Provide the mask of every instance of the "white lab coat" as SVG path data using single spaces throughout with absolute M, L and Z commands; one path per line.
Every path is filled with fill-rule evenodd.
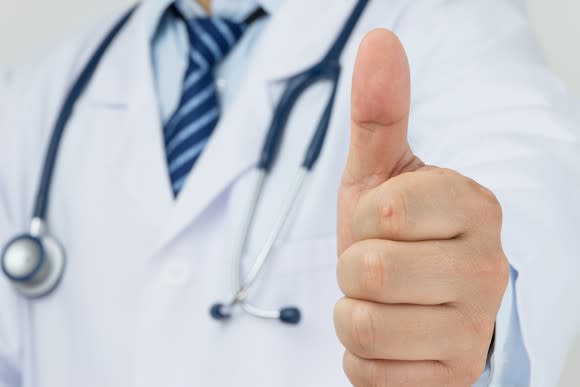
M 579 324 L 579 207 L 575 190 L 580 180 L 580 154 L 575 130 L 579 119 L 565 89 L 540 60 L 519 3 L 501 0 L 469 1 L 373 1 L 344 53 L 344 71 L 327 143 L 291 225 L 285 232 L 252 299 L 265 306 L 299 305 L 305 318 L 297 328 L 241 315 L 225 326 L 208 318 L 209 305 L 229 297 L 232 242 L 248 199 L 256 160 L 282 80 L 316 62 L 327 48 L 354 4 L 354 0 L 323 1 L 288 0 L 262 34 L 234 104 L 225 114 L 176 203 L 172 200 L 143 16 L 146 1 L 108 53 L 83 98 L 79 101 L 63 142 L 50 200 L 50 230 L 67 247 L 68 268 L 58 292 L 46 299 L 31 302 L 18 297 L 2 277 L 0 281 L 0 385 L 29 387 L 184 386 L 318 387 L 348 385 L 341 368 L 342 351 L 333 331 L 332 307 L 340 295 L 335 278 L 336 193 L 348 146 L 350 82 L 356 50 L 364 34 L 375 26 L 395 29 L 409 52 L 413 81 L 410 141 L 417 154 L 427 162 L 459 170 L 494 190 L 504 206 L 504 249 L 518 275 L 516 292 L 521 328 L 532 367 L 532 386 L 547 387 L 556 384 L 568 344 Z M 65 91 L 111 23 L 106 23 L 54 52 L 38 66 L 13 72 L 6 88 L 0 126 L 0 241 L 4 241 L 27 227 L 44 152 Z M 248 252 L 256 254 L 289 188 L 327 91 L 317 87 L 304 97 L 290 123 L 278 163 L 267 186 Z M 495 352 L 499 360 L 505 348 L 501 338 Z M 498 359 L 495 373 L 505 367 Z M 498 336 L 506 324 L 498 322 Z

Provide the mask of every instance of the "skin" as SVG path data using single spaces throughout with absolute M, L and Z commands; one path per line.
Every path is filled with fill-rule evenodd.
M 355 387 L 452 386 L 470 386 L 477 381 L 485 367 L 496 318 L 508 279 L 509 267 L 500 242 L 502 217 L 500 204 L 491 192 L 474 181 L 454 171 L 425 165 L 412 151 L 407 141 L 410 92 L 409 67 L 403 47 L 394 34 L 385 30 L 376 30 L 367 35 L 360 47 L 353 79 L 351 140 L 349 156 L 339 192 L 338 245 L 338 282 L 345 297 L 336 303 L 334 317 L 337 336 L 345 348 L 343 369 Z
M 198 0 L 198 2 L 205 10 L 208 14 L 211 14 L 212 0 Z

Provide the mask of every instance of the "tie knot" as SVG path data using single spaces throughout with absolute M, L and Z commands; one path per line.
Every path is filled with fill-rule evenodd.
M 192 48 L 191 53 L 191 57 L 192 61 L 201 67 L 213 67 L 218 64 L 229 54 L 241 37 L 245 29 L 245 24 L 234 22 L 228 19 L 213 17 L 195 18 L 188 21 L 188 28 L 189 36 Z

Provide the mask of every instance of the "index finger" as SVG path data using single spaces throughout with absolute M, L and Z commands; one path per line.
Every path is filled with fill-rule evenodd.
M 478 185 L 454 171 L 435 168 L 422 168 L 417 171 L 403 174 L 393 178 L 364 194 L 359 201 L 355 210 L 353 228 L 356 240 L 377 239 L 385 239 L 399 241 L 443 240 L 456 238 L 480 224 L 482 229 L 489 228 L 485 224 L 493 214 L 487 213 L 484 207 L 486 203 L 478 193 Z

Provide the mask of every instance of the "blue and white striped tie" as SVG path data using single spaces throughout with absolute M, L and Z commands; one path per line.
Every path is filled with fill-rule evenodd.
M 245 24 L 237 23 L 221 18 L 197 18 L 188 21 L 188 32 L 191 44 L 191 50 L 189 64 L 184 79 L 181 98 L 178 108 L 165 125 L 164 134 L 166 153 L 173 192 L 176 198 L 193 166 L 201 154 L 220 118 L 220 110 L 218 94 L 213 73 L 215 66 L 225 58 L 241 37 L 245 28 Z

